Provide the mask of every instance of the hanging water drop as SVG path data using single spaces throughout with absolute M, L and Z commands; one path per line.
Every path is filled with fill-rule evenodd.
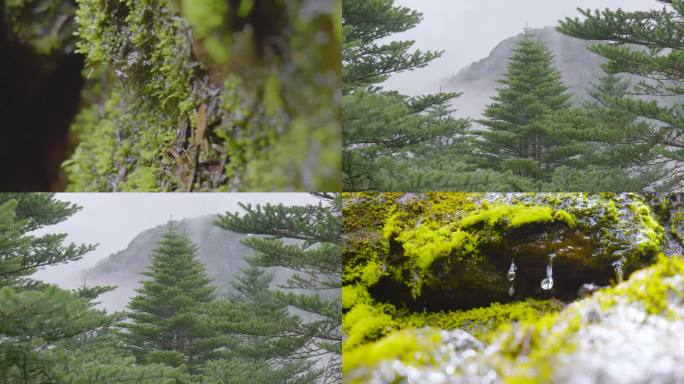
M 509 296 L 513 296 L 514 292 L 515 293 L 514 287 L 515 286 L 511 285 L 508 291 Z
M 515 278 L 516 274 L 516 270 L 517 268 L 514 262 L 514 260 L 512 260 L 510 267 L 508 271 L 507 276 L 508 281 L 513 281 Z
M 553 268 L 552 270 L 553 258 L 556 256 L 554 252 L 549 255 L 549 262 L 546 269 L 546 277 L 542 280 L 540 285 L 543 290 L 550 290 L 553 286 L 554 282 L 553 281 Z
M 616 275 L 616 279 L 618 284 L 622 282 L 623 280 L 623 266 L 624 258 L 621 257 L 620 259 L 612 263 Z

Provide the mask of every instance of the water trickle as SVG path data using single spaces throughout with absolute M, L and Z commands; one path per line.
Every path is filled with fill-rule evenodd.
M 515 286 L 511 285 L 508 291 L 509 296 L 513 296 L 514 292 L 515 293 L 514 287 Z
M 547 264 L 546 273 L 546 277 L 542 280 L 540 285 L 543 290 L 550 290 L 553 286 L 554 282 L 553 281 L 553 271 L 552 267 L 553 263 L 553 259 L 556 255 L 555 253 L 551 253 L 549 256 L 549 263 Z
M 618 284 L 622 282 L 623 280 L 623 268 L 624 258 L 621 257 L 621 258 L 616 261 L 612 263 L 616 275 L 616 279 Z
M 516 266 L 514 260 L 512 260 L 510 267 L 508 271 L 507 276 L 508 281 L 512 281 L 515 279 L 517 267 Z

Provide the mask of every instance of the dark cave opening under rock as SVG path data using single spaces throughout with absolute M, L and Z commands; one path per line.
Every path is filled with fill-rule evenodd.
M 2 119 L 2 136 L 0 136 L 0 167 L 3 171 L 0 180 L 0 191 L 59 191 L 65 188 L 66 182 L 61 167 L 62 162 L 68 158 L 73 148 L 70 138 L 70 124 L 80 108 L 80 93 L 85 81 L 81 74 L 84 64 L 83 56 L 76 54 L 66 54 L 57 52 L 49 55 L 40 55 L 29 46 L 21 44 L 11 39 L 4 22 L 0 15 L 0 115 Z
M 536 223 L 505 231 L 499 241 L 481 244 L 480 250 L 483 260 L 477 264 L 461 263 L 453 265 L 448 260 L 434 262 L 430 269 L 430 280 L 421 288 L 418 297 L 412 297 L 409 285 L 398 282 L 394 277 L 384 276 L 375 284 L 369 287 L 369 292 L 375 300 L 417 312 L 433 312 L 469 309 L 488 306 L 494 302 L 507 303 L 528 299 L 555 299 L 568 303 L 577 299 L 579 290 L 585 284 L 593 284 L 597 286 L 607 286 L 616 284 L 615 268 L 611 261 L 593 256 L 599 245 L 596 239 L 601 233 L 586 232 L 573 228 L 564 223 Z M 401 244 L 390 238 L 389 247 L 391 256 L 388 261 L 400 264 L 405 262 Z M 554 253 L 552 267 L 553 287 L 549 290 L 542 289 L 541 282 L 546 276 L 549 256 Z M 516 266 L 516 274 L 513 282 L 507 280 L 507 273 L 514 259 Z M 412 280 L 411 271 L 407 270 L 401 280 L 408 281 Z M 515 294 L 509 295 L 508 290 L 513 284 Z M 633 271 L 633 267 L 624 271 L 626 277 Z

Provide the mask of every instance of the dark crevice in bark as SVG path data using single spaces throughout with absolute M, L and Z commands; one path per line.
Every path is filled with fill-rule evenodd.
M 69 126 L 79 109 L 81 88 L 85 85 L 81 73 L 84 63 L 83 57 L 76 54 L 63 54 L 39 55 L 30 46 L 21 44 L 13 40 L 8 32 L 4 16 L 0 11 L 0 115 L 2 131 L 0 138 L 0 191 L 56 191 L 65 189 L 64 175 L 60 170 L 61 163 L 68 158 L 72 150 L 70 141 Z

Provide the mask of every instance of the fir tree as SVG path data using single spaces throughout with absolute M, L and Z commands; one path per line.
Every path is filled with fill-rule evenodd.
M 222 360 L 213 361 L 206 375 L 221 383 L 245 382 L 269 384 L 274 382 L 283 383 L 314 383 L 321 373 L 313 368 L 309 353 L 314 341 L 311 334 L 301 333 L 305 326 L 299 316 L 288 313 L 288 305 L 269 289 L 273 275 L 256 266 L 250 259 L 250 266 L 240 272 L 232 284 L 233 292 L 230 298 L 213 303 L 210 308 L 213 326 L 222 336 L 222 343 L 225 347 L 221 355 Z
M 33 193 L 20 194 L 8 193 L 0 193 L 0 286 L 24 286 L 36 283 L 28 277 L 42 267 L 78 260 L 85 254 L 96 247 L 92 245 L 64 244 L 67 234 L 47 234 L 40 236 L 30 236 L 30 232 L 64 221 L 81 208 L 73 204 L 56 200 L 53 194 Z
M 342 167 L 343 173 L 343 189 L 357 191 L 372 190 L 483 189 L 492 183 L 507 185 L 502 175 L 478 171 L 471 165 L 465 163 L 463 159 L 470 152 L 469 141 L 465 136 L 468 120 L 453 118 L 449 104 L 458 93 L 442 93 L 417 97 L 408 97 L 392 91 L 383 91 L 381 85 L 390 75 L 425 67 L 433 60 L 441 56 L 442 52 L 412 50 L 413 41 L 400 41 L 384 42 L 391 35 L 414 28 L 421 20 L 422 14 L 404 7 L 395 6 L 393 0 L 368 1 L 364 0 L 343 1 L 343 38 L 342 57 L 343 101 L 342 105 L 343 139 Z
M 391 74 L 425 67 L 434 59 L 441 56 L 442 52 L 424 51 L 417 50 L 411 52 L 414 41 L 395 41 L 381 44 L 379 40 L 384 39 L 394 34 L 406 31 L 413 28 L 420 23 L 422 16 L 419 12 L 403 7 L 394 6 L 394 0 L 365 1 L 359 0 L 349 0 L 343 2 L 343 32 L 344 40 L 342 48 L 343 71 L 342 69 L 343 93 L 348 94 L 358 89 L 362 89 L 379 84 L 388 79 Z
M 341 357 L 341 307 L 339 294 L 341 287 L 341 228 L 341 196 L 337 194 L 317 194 L 326 201 L 315 205 L 297 206 L 271 205 L 260 206 L 242 205 L 243 213 L 227 213 L 218 217 L 216 224 L 220 227 L 231 231 L 262 236 L 249 236 L 242 243 L 257 251 L 253 263 L 262 267 L 284 267 L 295 272 L 283 288 L 298 291 L 278 294 L 279 299 L 288 305 L 310 314 L 314 320 L 296 332 L 300 336 L 312 336 L 316 342 L 316 348 L 297 357 L 315 357 L 327 353 L 331 358 L 331 363 L 323 376 L 341 381 L 340 361 Z
M 629 73 L 639 76 L 642 80 L 633 88 L 632 93 L 648 96 L 684 96 L 684 88 L 680 87 L 684 79 L 684 57 L 681 53 L 684 41 L 681 31 L 684 12 L 684 0 L 659 0 L 666 5 L 662 9 L 645 12 L 640 11 L 630 12 L 619 9 L 599 11 L 579 10 L 585 19 L 567 18 L 561 22 L 558 30 L 568 35 L 583 39 L 607 41 L 593 46 L 590 50 L 608 59 L 603 68 L 609 73 Z M 684 158 L 684 118 L 684 110 L 681 103 L 667 106 L 648 98 L 620 98 L 613 101 L 622 111 L 656 121 L 658 128 L 657 152 L 661 158 L 660 162 L 668 162 L 668 174 L 664 181 L 670 185 L 669 189 L 681 188 L 683 184 L 684 168 L 680 165 Z M 647 49 L 640 49 L 631 45 L 640 46 Z
M 613 101 L 626 97 L 630 86 L 629 82 L 611 74 L 605 74 L 588 91 L 590 98 L 582 102 L 580 108 L 574 108 L 552 116 L 547 116 L 542 122 L 555 137 L 557 142 L 563 142 L 548 156 L 553 164 L 554 154 L 558 154 L 552 179 L 555 190 L 572 191 L 640 191 L 653 188 L 664 176 L 664 169 L 658 165 L 657 156 L 653 149 L 658 133 L 653 127 L 635 115 L 623 110 L 615 105 Z
M 479 144 L 482 166 L 500 171 L 512 171 L 515 175 L 529 177 L 543 180 L 550 167 L 546 158 L 554 144 L 544 126 L 537 123 L 546 115 L 559 112 L 568 108 L 570 95 L 566 93 L 567 87 L 563 84 L 560 74 L 553 66 L 553 55 L 541 42 L 533 39 L 527 29 L 523 35 L 509 60 L 506 77 L 498 82 L 504 85 L 492 99 L 493 103 L 487 106 L 483 113 L 484 119 L 479 122 L 489 128 L 479 132 L 482 140 Z
M 86 297 L 79 292 L 71 292 L 28 278 L 39 268 L 76 260 L 95 247 L 88 245 L 65 244 L 66 234 L 48 234 L 40 236 L 31 235 L 30 232 L 65 220 L 79 210 L 78 206 L 56 200 L 52 194 L 17 194 L 1 193 L 0 198 L 0 381 L 7 383 L 37 383 L 50 382 L 57 362 L 51 354 L 62 349 L 62 344 L 111 324 L 115 319 L 100 311 L 92 309 L 89 300 L 96 293 L 110 288 L 89 289 Z
M 128 331 L 127 337 L 129 346 L 139 362 L 162 363 L 173 366 L 185 364 L 193 371 L 197 370 L 198 366 L 210 358 L 215 347 L 212 330 L 206 317 L 206 305 L 212 301 L 214 288 L 209 285 L 210 281 L 205 274 L 204 268 L 197 256 L 197 246 L 190 241 L 188 237 L 177 229 L 174 223 L 170 221 L 168 230 L 164 235 L 153 252 L 152 266 L 143 274 L 151 279 L 142 282 L 142 287 L 135 291 L 139 294 L 132 298 L 128 306 L 130 323 L 123 324 Z

